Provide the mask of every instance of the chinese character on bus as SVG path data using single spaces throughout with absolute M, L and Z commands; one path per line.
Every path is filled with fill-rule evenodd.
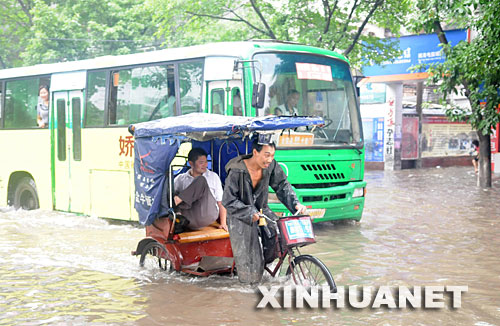
M 126 136 L 124 139 L 121 135 L 119 141 L 120 147 L 120 151 L 119 155 L 121 156 L 123 154 L 126 156 L 132 157 L 133 154 L 134 144 L 133 136 Z

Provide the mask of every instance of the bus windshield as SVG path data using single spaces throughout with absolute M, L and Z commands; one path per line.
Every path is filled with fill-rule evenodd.
M 359 146 L 362 141 L 362 137 L 359 114 L 356 103 L 355 93 L 348 64 L 340 60 L 323 56 L 298 53 L 259 53 L 254 56 L 256 62 L 256 78 L 266 85 L 266 95 L 264 109 L 259 110 L 258 115 L 281 115 L 322 116 L 326 125 L 320 128 L 297 130 L 286 138 L 280 137 L 277 145 L 282 147 L 305 146 L 309 147 L 346 145 Z

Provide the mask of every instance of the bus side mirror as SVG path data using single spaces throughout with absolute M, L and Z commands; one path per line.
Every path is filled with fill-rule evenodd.
M 254 83 L 253 85 L 252 100 L 252 106 L 258 109 L 264 107 L 265 91 L 265 84 L 263 83 Z

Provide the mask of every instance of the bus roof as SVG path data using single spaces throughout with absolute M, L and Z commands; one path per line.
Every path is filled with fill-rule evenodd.
M 210 56 L 231 56 L 245 59 L 249 59 L 253 53 L 264 51 L 294 51 L 324 55 L 339 59 L 348 62 L 345 57 L 335 52 L 310 46 L 298 44 L 272 41 L 227 42 L 211 43 L 186 47 L 164 49 L 155 51 L 113 56 L 103 56 L 90 59 L 57 63 L 49 64 L 44 64 L 0 70 L 0 79 L 14 78 L 27 76 L 44 75 L 55 73 L 86 70 L 90 70 L 160 62 L 199 58 Z

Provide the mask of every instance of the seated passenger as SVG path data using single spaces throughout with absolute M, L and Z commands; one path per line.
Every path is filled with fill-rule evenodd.
M 277 116 L 279 116 L 283 115 L 283 111 L 278 107 L 277 106 L 274 110 L 274 114 Z
M 174 179 L 174 200 L 176 208 L 184 216 L 189 220 L 189 228 L 194 230 L 200 229 L 213 223 L 220 217 L 220 226 L 218 227 L 227 231 L 226 216 L 226 210 L 221 203 L 223 191 L 221 182 L 217 174 L 207 169 L 207 154 L 203 149 L 197 148 L 193 148 L 188 155 L 188 160 L 191 167 L 186 173 L 181 174 Z
M 237 89 L 236 92 L 233 97 L 233 116 L 243 116 L 241 98 L 239 89 Z

